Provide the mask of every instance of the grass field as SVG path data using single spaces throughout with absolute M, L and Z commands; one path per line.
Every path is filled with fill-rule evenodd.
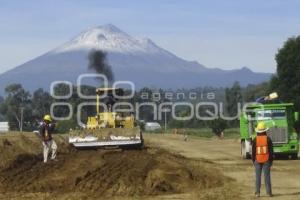
M 178 128 L 177 131 L 178 134 L 183 134 L 185 133 L 190 136 L 194 136 L 201 137 L 209 138 L 216 137 L 216 136 L 212 131 L 210 128 Z M 224 130 L 224 136 L 227 138 L 239 138 L 239 128 L 229 128 Z M 146 132 L 144 133 L 162 134 L 162 133 L 173 134 L 175 129 L 167 129 L 165 132 L 163 128 L 162 130 L 150 132 Z M 10 136 L 16 135 L 21 133 L 17 131 L 10 131 L 9 134 L 0 133 L 0 138 L 1 136 L 1 135 Z M 61 135 L 69 135 L 66 133 L 62 134 L 58 134 Z M 30 133 L 32 132 L 23 132 L 25 134 Z
M 201 137 L 209 138 L 216 137 L 216 136 L 212 131 L 210 128 L 186 128 L 182 129 L 177 129 L 177 133 L 179 134 L 183 134 L 185 133 L 190 136 L 194 136 Z M 224 133 L 224 137 L 229 138 L 239 138 L 239 128 L 228 128 L 230 129 L 225 129 Z M 165 133 L 170 134 L 174 134 L 175 130 L 174 132 L 175 129 L 167 129 L 167 131 L 161 130 L 163 131 L 145 132 L 147 133 L 160 134 Z

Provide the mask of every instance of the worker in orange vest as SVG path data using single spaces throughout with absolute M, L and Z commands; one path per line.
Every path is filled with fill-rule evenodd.
M 260 197 L 261 179 L 261 174 L 263 170 L 265 180 L 266 190 L 268 196 L 270 197 L 274 196 L 272 195 L 271 180 L 271 176 L 270 172 L 273 161 L 273 144 L 271 138 L 267 136 L 267 132 L 268 128 L 266 126 L 264 122 L 259 122 L 256 128 L 257 135 L 252 144 L 252 160 L 255 167 L 256 177 L 256 189 L 255 193 L 256 197 Z

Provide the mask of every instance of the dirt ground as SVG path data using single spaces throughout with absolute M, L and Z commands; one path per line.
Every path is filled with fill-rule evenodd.
M 212 162 L 218 169 L 222 171 L 224 175 L 228 176 L 235 180 L 238 186 L 236 190 L 240 191 L 241 199 L 256 199 L 254 196 L 254 169 L 251 161 L 241 159 L 240 152 L 240 144 L 238 139 L 225 139 L 221 140 L 216 138 L 212 139 L 196 138 L 189 138 L 187 142 L 183 141 L 183 136 L 177 135 L 161 135 L 157 134 L 155 135 L 146 135 L 145 138 L 149 142 L 174 153 L 185 156 L 186 158 L 197 159 L 205 159 L 209 162 Z M 275 159 L 273 165 L 271 175 L 272 173 L 272 184 L 274 197 L 270 198 L 275 200 L 293 200 L 300 199 L 300 160 L 281 160 Z M 265 189 L 264 185 L 261 191 L 262 199 L 270 199 L 265 196 Z
M 153 136 L 149 135 L 144 149 L 140 150 L 87 150 L 79 151 L 69 147 L 64 136 L 56 136 L 55 139 L 59 146 L 58 162 L 50 162 L 46 164 L 42 163 L 41 146 L 41 140 L 32 134 L 9 134 L 0 136 L 0 199 L 58 199 L 62 200 L 73 199 L 194 199 L 240 199 L 240 192 L 233 189 L 237 186 L 235 180 L 222 174 L 218 166 L 208 160 L 197 157 L 196 159 L 184 157 L 173 150 L 169 150 L 159 147 L 160 143 L 155 141 L 168 141 L 168 139 L 160 140 L 158 135 Z M 183 143 L 179 138 L 174 138 L 174 142 Z
M 185 142 L 182 135 L 145 134 L 146 147 L 141 150 L 89 150 L 79 151 L 69 147 L 66 141 L 66 137 L 61 135 L 54 136 L 59 147 L 58 162 L 42 163 L 41 148 L 41 141 L 32 134 L 9 134 L 0 136 L 0 199 L 56 199 L 60 200 L 85 199 L 113 199 L 117 200 L 142 199 L 152 200 L 179 199 L 228 199 L 232 200 L 243 199 L 254 199 L 254 171 L 251 161 L 240 159 L 240 145 L 238 139 L 222 139 L 189 138 Z M 294 199 L 300 199 L 300 160 L 275 160 L 272 169 L 272 178 L 274 197 L 271 199 Z M 264 197 L 265 193 L 263 186 L 261 193 Z M 259 199 L 268 199 L 267 196 Z

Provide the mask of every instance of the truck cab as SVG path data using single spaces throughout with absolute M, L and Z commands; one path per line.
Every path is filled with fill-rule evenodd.
M 299 149 L 299 145 L 298 134 L 295 128 L 295 123 L 298 119 L 298 113 L 294 111 L 294 105 L 291 103 L 283 103 L 267 104 L 255 103 L 247 106 L 244 110 L 240 118 L 240 127 L 241 149 L 241 154 L 243 158 L 247 159 L 251 158 L 252 150 L 252 142 L 256 136 L 255 128 L 258 122 L 262 121 L 266 124 L 268 128 L 267 135 L 272 139 L 273 143 L 273 150 L 275 155 L 281 154 L 282 155 L 291 156 L 292 159 L 297 159 Z

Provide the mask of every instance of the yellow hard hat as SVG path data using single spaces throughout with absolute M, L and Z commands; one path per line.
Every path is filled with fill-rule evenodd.
M 267 125 L 263 122 L 259 122 L 257 125 L 256 129 L 254 130 L 258 133 L 262 133 L 267 131 L 269 129 L 265 126 Z
M 45 115 L 43 119 L 46 121 L 47 121 L 51 122 L 52 120 L 50 115 Z

